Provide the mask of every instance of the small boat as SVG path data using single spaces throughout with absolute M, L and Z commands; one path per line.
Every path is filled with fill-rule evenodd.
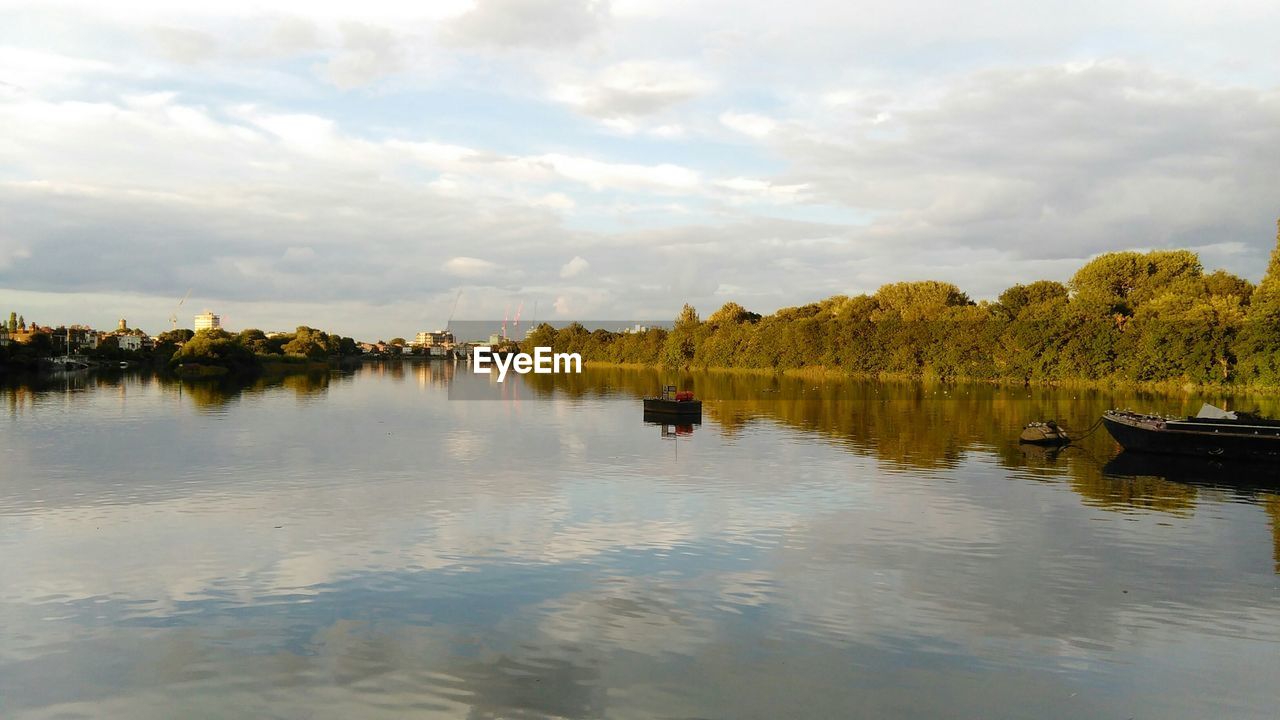
M 676 391 L 675 386 L 666 386 L 659 397 L 644 397 L 643 402 L 643 411 L 646 416 L 654 415 L 701 423 L 702 402 L 696 399 L 691 391 Z
M 1042 422 L 1032 422 L 1024 427 L 1019 437 L 1019 443 L 1038 445 L 1064 445 L 1070 443 L 1070 438 L 1066 432 L 1052 420 Z
M 1181 455 L 1226 459 L 1280 460 L 1280 421 L 1260 418 L 1249 414 L 1230 412 L 1205 404 L 1196 416 L 1180 418 L 1138 413 L 1126 410 L 1109 410 L 1102 415 L 1102 422 L 1114 439 L 1127 451 Z

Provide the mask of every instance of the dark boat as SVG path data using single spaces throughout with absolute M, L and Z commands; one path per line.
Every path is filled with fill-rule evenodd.
M 1280 460 L 1280 422 L 1247 415 L 1228 412 L 1206 405 L 1196 417 L 1175 418 L 1116 410 L 1106 411 L 1101 419 L 1107 430 L 1126 451 L 1179 455 L 1238 460 Z
M 664 417 L 684 421 L 699 423 L 701 419 L 702 405 L 700 400 L 695 399 L 692 392 L 685 391 L 677 392 L 673 386 L 667 386 L 659 397 L 644 397 L 643 402 L 643 411 L 645 416 Z
M 1019 443 L 1049 446 L 1064 445 L 1070 443 L 1070 438 L 1066 432 L 1052 420 L 1042 422 L 1033 422 L 1024 427 L 1019 437 Z

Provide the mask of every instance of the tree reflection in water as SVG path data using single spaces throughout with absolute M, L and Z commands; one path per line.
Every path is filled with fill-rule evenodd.
M 1234 499 L 1262 505 L 1270 515 L 1276 540 L 1277 572 L 1280 572 L 1280 530 L 1275 489 L 1280 487 L 1279 472 L 1258 465 L 1234 466 L 1148 456 L 1118 455 L 1119 447 L 1101 428 L 1066 448 L 1049 450 L 1017 444 L 1018 431 L 1030 420 L 1054 419 L 1079 436 L 1094 423 L 1105 409 L 1128 408 L 1170 415 L 1192 415 L 1206 402 L 1223 407 L 1247 409 L 1280 418 L 1280 398 L 1273 396 L 1191 392 L 1175 395 L 1120 389 L 1033 387 L 998 385 L 820 379 L 739 372 L 679 372 L 648 368 L 592 367 L 580 375 L 527 375 L 520 378 L 537 396 L 580 399 L 622 396 L 641 398 L 670 383 L 693 391 L 704 403 L 704 415 L 724 434 L 734 436 L 755 422 L 774 422 L 816 433 L 858 454 L 873 457 L 890 469 L 935 471 L 957 466 L 968 454 L 985 454 L 1023 478 L 1066 483 L 1088 505 L 1117 512 L 1152 511 L 1190 517 L 1205 489 L 1224 490 Z

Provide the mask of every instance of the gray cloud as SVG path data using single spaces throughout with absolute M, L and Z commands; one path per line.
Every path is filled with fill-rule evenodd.
M 875 211 L 880 217 L 867 232 L 948 247 L 992 248 L 1030 259 L 1078 258 L 1111 248 L 1245 243 L 1250 249 L 1233 270 L 1256 276 L 1256 263 L 1272 243 L 1270 228 L 1279 209 L 1273 190 L 1280 181 L 1280 94 L 1274 91 L 1210 86 L 1124 63 L 1105 63 L 1080 68 L 1048 67 L 978 73 L 956 84 L 935 104 L 921 108 L 881 108 L 876 122 L 854 108 L 836 132 L 791 126 L 779 133 L 778 149 L 792 164 L 787 179 L 807 183 L 818 200 Z
M 404 66 L 403 51 L 395 34 L 386 28 L 355 22 L 343 22 L 340 27 L 343 38 L 342 48 L 330 57 L 322 68 L 322 73 L 327 80 L 340 89 L 346 90 L 365 85 L 399 70 Z
M 458 17 L 445 27 L 445 34 L 448 39 L 463 45 L 477 45 L 550 47 L 576 44 L 600 30 L 609 17 L 609 3 L 605 0 L 477 0 L 474 9 Z
M 271 32 L 271 41 L 273 48 L 280 52 L 290 52 L 309 51 L 319 47 L 320 42 L 318 30 L 315 24 L 307 18 L 295 16 L 285 16 L 276 21 L 275 25 Z
M 203 32 L 188 28 L 164 26 L 155 26 L 148 29 L 147 33 L 159 54 L 167 59 L 184 64 L 195 64 L 213 57 L 217 50 L 218 45 L 216 39 Z
M 0 187 L 0 287 L 24 293 L 85 293 L 160 296 L 166 309 L 187 287 L 225 304 L 332 308 L 332 315 L 355 319 L 370 307 L 448 307 L 459 285 L 474 317 L 497 316 L 520 299 L 595 317 L 672 317 L 685 300 L 709 311 L 731 298 L 761 312 L 902 279 L 936 278 L 955 282 L 976 297 L 991 297 L 1012 282 L 1042 277 L 1063 279 L 1094 252 L 1139 247 L 1199 247 L 1205 262 L 1257 279 L 1273 242 L 1280 169 L 1280 106 L 1273 60 L 1241 66 L 1232 59 L 1256 55 L 1255 36 L 1239 28 L 1264 26 L 1266 15 L 1229 18 L 1194 68 L 1159 47 L 1125 62 L 1096 60 L 1047 43 L 1040 18 L 940 17 L 917 26 L 897 7 L 852 16 L 839 7 L 782 20 L 753 6 L 729 18 L 697 6 L 482 1 L 466 14 L 436 21 L 408 11 L 365 8 L 349 23 L 318 11 L 306 19 L 244 17 L 168 34 L 170 58 L 205 63 L 198 71 L 156 63 L 133 45 L 100 54 L 35 38 L 22 47 L 0 46 L 7 82 L 23 88 L 0 91 L 0 154 L 11 160 Z M 393 75 L 413 77 L 415 87 L 391 87 L 357 105 L 318 79 L 347 90 Z M 1064 27 L 1071 44 L 1092 48 L 1099 19 L 1080 16 Z M 459 53 L 457 45 L 522 47 L 517 53 Z M 1188 20 L 1173 13 L 1152 18 L 1175 37 Z M 589 258 L 591 270 L 561 276 L 567 259 Z M 398 325 L 380 316 L 367 321 L 384 335 Z M 551 100 L 606 125 L 570 118 Z M 453 48 L 412 42 L 442 36 Z M 1227 83 L 1223 67 L 1249 67 Z

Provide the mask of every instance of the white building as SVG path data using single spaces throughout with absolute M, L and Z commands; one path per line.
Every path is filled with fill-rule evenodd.
M 450 332 L 446 330 L 431 332 L 425 331 L 417 333 L 413 345 L 427 347 L 449 347 L 453 345 L 455 341 L 454 335 Z
M 221 329 L 220 316 L 207 311 L 202 314 L 194 316 L 194 330 L 197 332 L 204 330 Z
M 123 350 L 127 350 L 136 351 L 142 349 L 142 339 L 140 336 L 128 334 L 117 335 L 118 347 Z

